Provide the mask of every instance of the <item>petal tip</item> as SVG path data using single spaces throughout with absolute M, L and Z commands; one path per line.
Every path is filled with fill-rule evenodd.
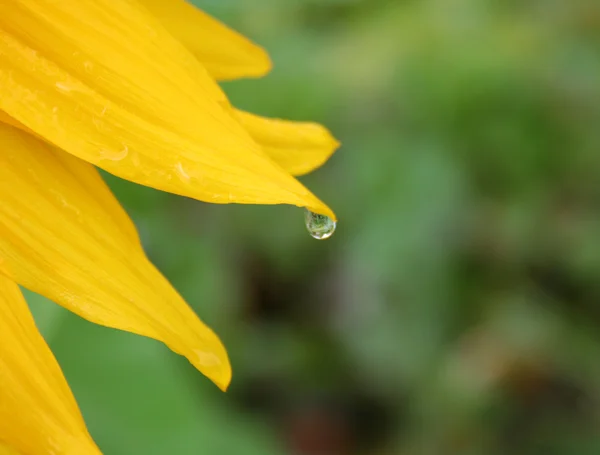
M 256 68 L 256 77 L 261 77 L 266 75 L 272 70 L 273 66 L 273 62 L 268 52 L 263 48 L 257 46 L 257 56 L 255 68 Z
M 265 76 L 273 69 L 273 63 L 271 57 L 265 49 L 253 43 L 248 42 L 249 48 L 246 54 L 246 60 L 238 62 L 229 66 L 225 64 L 216 64 L 212 62 L 203 62 L 213 77 L 219 81 L 230 81 L 242 78 L 260 78 Z
M 227 353 L 223 346 L 219 341 L 219 346 L 212 351 L 207 351 L 195 349 L 192 354 L 187 357 L 192 365 L 206 376 L 220 389 L 224 392 L 228 390 L 232 377 L 232 370 Z

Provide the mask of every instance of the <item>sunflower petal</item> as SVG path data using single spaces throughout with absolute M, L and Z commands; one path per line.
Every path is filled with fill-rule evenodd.
M 0 443 L 0 455 L 21 455 L 20 453 L 13 448 L 4 444 Z
M 140 0 L 160 20 L 170 33 L 190 49 L 216 80 L 228 80 L 250 76 L 264 76 L 271 68 L 271 62 L 266 52 L 235 31 L 183 0 L 174 0 L 170 2 L 163 0 Z M 238 111 L 235 115 L 252 137 L 272 159 L 292 175 L 302 175 L 308 173 L 321 166 L 339 146 L 339 142 L 333 138 L 326 128 L 316 123 L 298 122 L 264 118 L 244 112 Z
M 133 225 L 92 166 L 21 131 L 0 123 L 0 261 L 0 270 L 23 286 L 49 298 L 92 322 L 150 337 L 164 342 L 174 351 L 187 357 L 190 362 L 224 390 L 232 375 L 226 352 L 216 335 L 202 323 L 168 282 L 145 257 Z
M 20 452 L 26 454 L 42 453 L 95 455 L 100 453 L 87 431 L 74 398 L 53 355 L 38 331 L 24 299 L 17 285 L 11 280 L 0 274 L 0 441 L 8 445 L 0 448 L 0 454 L 15 454 Z
M 6 113 L 4 111 L 0 110 L 0 123 L 5 123 L 12 126 L 28 131 L 26 127 L 11 117 Z
M 271 159 L 289 173 L 296 176 L 300 176 L 311 172 L 324 164 L 340 145 L 340 144 L 325 127 L 319 124 L 310 122 L 296 122 L 262 117 L 246 112 L 234 109 L 234 113 L 240 122 Z M 31 134 L 35 134 L 19 122 L 0 110 L 0 121 L 21 129 Z
M 339 146 L 339 143 L 323 125 L 310 122 L 296 122 L 262 117 L 243 111 L 235 110 L 236 117 L 251 135 L 256 142 L 260 144 L 271 159 L 292 175 L 303 175 L 312 171 L 324 164 Z
M 218 80 L 230 80 L 245 77 L 260 77 L 269 72 L 272 66 L 271 61 L 266 51 L 226 25 L 183 0 L 139 0 L 143 5 L 158 18 L 170 33 L 187 47 L 202 63 L 213 77 Z
M 268 158 L 235 118 L 227 99 L 199 62 L 180 44 L 144 8 L 129 0 L 58 0 L 0 0 L 0 109 L 49 142 L 116 175 L 140 184 L 214 203 L 290 204 L 307 207 L 314 211 L 336 218 L 332 211 L 296 180 Z

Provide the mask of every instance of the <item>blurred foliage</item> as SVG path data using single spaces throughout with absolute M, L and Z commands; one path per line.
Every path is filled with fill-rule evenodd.
M 345 144 L 324 168 L 301 180 L 334 208 L 340 220 L 337 234 L 326 242 L 316 242 L 304 231 L 302 211 L 292 207 L 214 206 L 161 193 L 105 176 L 139 228 L 148 254 L 196 310 L 224 338 L 234 365 L 234 381 L 228 394 L 222 394 L 183 360 L 154 341 L 94 326 L 31 294 L 29 299 L 41 327 L 65 371 L 94 437 L 107 455 L 133 454 L 296 455 L 397 454 L 418 455 L 599 454 L 600 446 L 600 2 L 588 0 L 196 0 L 196 4 L 266 46 L 276 66 L 267 78 L 226 83 L 224 87 L 236 106 L 265 115 L 326 123 Z

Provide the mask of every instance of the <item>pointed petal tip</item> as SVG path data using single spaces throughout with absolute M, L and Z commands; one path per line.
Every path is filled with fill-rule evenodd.
M 222 62 L 224 61 L 215 62 L 198 57 L 201 63 L 205 65 L 211 76 L 220 82 L 224 82 L 236 80 L 243 78 L 249 78 L 253 79 L 263 77 L 270 73 L 274 65 L 270 55 L 266 49 L 251 41 L 247 40 L 244 46 L 244 51 L 243 55 L 237 55 L 237 61 Z
M 236 80 L 242 78 L 247 78 L 254 79 L 266 76 L 273 69 L 273 63 L 269 54 L 265 49 L 253 43 L 249 42 L 246 47 L 245 60 L 241 58 L 235 62 L 213 62 L 209 60 L 198 57 L 213 78 L 220 82 L 224 82 Z
M 215 374 L 208 376 L 211 381 L 223 392 L 227 392 L 228 389 L 231 383 L 232 377 L 232 372 L 231 367 L 223 368 Z M 197 368 L 199 366 L 193 365 Z M 208 373 L 203 372 L 204 375 Z
M 229 378 L 220 382 L 215 382 L 215 383 L 223 393 L 227 392 L 231 382 L 231 376 L 230 374 Z
M 324 164 L 340 146 L 340 142 L 334 137 L 330 130 L 323 125 L 314 122 L 292 121 L 275 118 L 262 117 L 245 111 L 235 109 L 231 111 L 237 119 L 268 156 L 287 172 L 296 177 L 310 173 Z
M 305 130 L 304 134 L 312 136 L 312 150 L 306 150 L 312 153 L 306 157 L 304 163 L 297 163 L 295 168 L 291 167 L 290 172 L 297 177 L 308 174 L 319 168 L 326 163 L 341 146 L 342 144 L 327 127 L 318 123 L 310 122 L 299 122 L 298 129 L 302 128 Z
M 185 352 L 183 353 L 194 367 L 206 376 L 223 392 L 227 391 L 232 378 L 232 369 L 226 349 L 215 333 L 211 331 L 211 340 L 204 339 L 205 345 L 204 349 L 195 349 L 191 352 Z M 211 350 L 205 350 L 207 346 Z
M 342 145 L 341 141 L 340 141 L 337 139 L 330 133 L 332 141 L 332 144 L 333 152 L 337 151 Z
M 254 77 L 258 78 L 267 75 L 273 68 L 273 62 L 268 52 L 263 48 L 257 45 L 254 45 L 255 50 L 253 70 L 249 69 L 248 73 L 250 77 Z

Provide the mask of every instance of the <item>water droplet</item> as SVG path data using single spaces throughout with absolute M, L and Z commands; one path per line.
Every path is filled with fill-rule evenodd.
M 322 240 L 330 238 L 335 231 L 337 223 L 327 216 L 315 213 L 307 209 L 305 211 L 305 224 L 311 236 L 316 239 Z
M 178 176 L 182 181 L 186 182 L 190 182 L 191 178 L 189 174 L 186 171 L 182 163 L 180 162 L 175 165 L 175 170 Z
M 129 154 L 129 150 L 127 145 L 123 144 L 123 148 L 120 151 L 103 149 L 99 150 L 100 158 L 103 159 L 113 161 L 120 161 L 126 158 Z
M 69 92 L 73 90 L 73 89 L 68 83 L 60 82 L 56 82 L 55 85 L 59 90 L 65 92 Z
M 201 350 L 194 350 L 198 357 L 198 360 L 201 365 L 209 367 L 213 367 L 221 365 L 222 363 L 221 359 L 215 354 L 210 352 L 206 352 Z

